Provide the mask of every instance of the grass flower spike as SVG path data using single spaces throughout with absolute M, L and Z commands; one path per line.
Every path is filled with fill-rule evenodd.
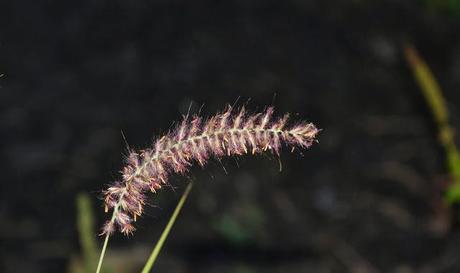
M 137 218 L 142 215 L 147 191 L 155 192 L 168 182 L 168 176 L 174 173 L 183 174 L 188 171 L 191 165 L 196 162 L 203 167 L 210 158 L 221 158 L 225 156 L 260 153 L 269 150 L 278 155 L 283 143 L 293 149 L 296 147 L 307 148 L 312 145 L 319 131 L 312 123 L 300 122 L 288 126 L 288 114 L 280 118 L 272 118 L 273 108 L 269 107 L 264 112 L 251 114 L 246 112 L 244 108 L 236 109 L 229 107 L 224 111 L 205 120 L 197 116 L 190 118 L 186 115 L 175 129 L 156 140 L 151 148 L 139 152 L 131 151 L 126 160 L 126 165 L 122 171 L 122 179 L 113 183 L 105 192 L 105 211 L 113 210 L 112 218 L 103 226 L 103 234 L 109 235 L 117 230 L 127 235 L 132 233 L 135 229 L 133 225 Z

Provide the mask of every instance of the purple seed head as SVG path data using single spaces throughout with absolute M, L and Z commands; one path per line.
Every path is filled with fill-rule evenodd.
M 126 235 L 130 234 L 135 230 L 133 223 L 143 212 L 147 191 L 155 192 L 167 183 L 169 175 L 174 173 L 185 174 L 194 161 L 203 167 L 210 158 L 220 158 L 225 156 L 260 153 L 269 150 L 278 156 L 283 143 L 291 147 L 308 148 L 313 144 L 319 131 L 312 123 L 300 122 L 292 126 L 287 126 L 289 115 L 287 114 L 280 118 L 273 118 L 273 107 L 269 107 L 262 113 L 248 114 L 243 106 L 235 111 L 231 106 L 222 112 L 205 120 L 198 116 L 190 118 L 186 116 L 176 128 L 165 135 L 156 140 L 151 148 L 138 152 L 131 151 L 126 159 L 126 164 L 122 171 L 122 179 L 113 183 L 104 193 L 105 197 L 105 211 L 113 210 L 113 217 L 103 227 L 102 234 L 111 234 L 117 229 Z

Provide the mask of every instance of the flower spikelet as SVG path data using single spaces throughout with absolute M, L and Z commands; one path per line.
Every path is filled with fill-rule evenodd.
M 287 114 L 280 118 L 273 118 L 273 107 L 269 107 L 263 112 L 251 114 L 246 112 L 245 108 L 234 109 L 230 106 L 224 111 L 206 119 L 196 116 L 191 117 L 185 116 L 175 129 L 155 140 L 151 148 L 139 152 L 131 151 L 126 159 L 126 164 L 122 171 L 121 181 L 116 181 L 104 192 L 105 211 L 113 210 L 112 218 L 104 225 L 102 233 L 109 234 L 117 230 L 127 235 L 132 233 L 135 229 L 133 223 L 138 217 L 142 215 L 147 191 L 155 192 L 168 183 L 168 176 L 175 173 L 182 174 L 186 173 L 195 161 L 203 167 L 210 158 L 220 158 L 226 156 L 249 154 L 257 154 L 269 150 L 278 156 L 283 143 L 293 149 L 296 147 L 307 148 L 313 144 L 319 131 L 312 123 L 301 122 L 288 126 L 289 115 Z

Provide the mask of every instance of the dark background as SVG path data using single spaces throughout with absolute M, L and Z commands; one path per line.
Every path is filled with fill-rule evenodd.
M 177 1 L 4 1 L 0 2 L 0 88 L 0 156 L 1 160 L 0 225 L 0 272 L 67 272 L 71 257 L 80 254 L 76 224 L 75 196 L 80 192 L 90 193 L 98 227 L 110 216 L 103 213 L 100 191 L 118 177 L 126 150 L 122 131 L 130 146 L 139 149 L 149 146 L 154 135 L 163 133 L 192 106 L 192 111 L 210 115 L 236 101 L 256 111 L 273 104 L 279 114 L 290 111 L 296 118 L 312 121 L 322 129 L 318 143 L 301 155 L 284 151 L 281 156 L 284 171 L 280 172 L 278 160 L 272 155 L 224 159 L 222 165 L 213 162 L 204 169 L 194 168 L 188 178 L 173 177 L 172 187 L 150 196 L 148 213 L 137 223 L 138 230 L 131 239 L 116 234 L 110 244 L 106 263 L 118 269 L 114 272 L 137 272 L 160 233 L 188 181 L 195 181 L 195 187 L 155 266 L 155 272 L 391 272 L 398 273 L 459 272 L 460 237 L 456 210 L 444 208 L 441 193 L 448 181 L 443 154 L 430 113 L 402 55 L 402 46 L 405 41 L 413 42 L 430 65 L 444 90 L 454 126 L 460 124 L 460 13 L 455 1 L 216 1 L 206 4 L 196 2 L 182 4 Z

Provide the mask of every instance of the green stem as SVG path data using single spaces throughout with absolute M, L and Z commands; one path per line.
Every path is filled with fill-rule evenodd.
M 110 235 L 111 234 L 107 233 L 105 239 L 101 253 L 98 264 L 96 271 L 96 273 L 100 273 L 101 268 L 103 259 L 104 258 L 108 243 Z
M 108 243 L 110 235 L 110 232 L 107 232 L 106 235 L 102 250 L 101 251 L 101 252 L 98 264 L 96 271 L 96 273 L 100 273 L 101 268 L 102 264 L 104 258 Z M 118 203 L 114 209 L 112 215 L 110 222 L 111 223 L 113 224 L 115 220 L 117 214 L 120 207 L 121 203 Z M 127 192 L 123 192 L 120 196 L 120 201 L 123 197 L 123 195 Z
M 161 249 L 172 227 L 175 222 L 177 217 L 181 210 L 188 196 L 193 184 L 190 182 L 181 197 L 172 215 L 169 220 L 167 225 L 163 231 L 160 238 L 156 244 L 145 265 L 142 271 L 142 273 L 149 273 L 154 264 Z

